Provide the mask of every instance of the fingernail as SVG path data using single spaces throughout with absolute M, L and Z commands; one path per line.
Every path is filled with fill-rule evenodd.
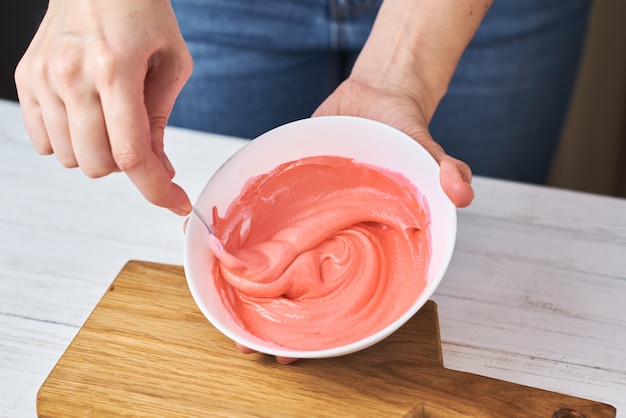
M 219 258 L 223 255 L 223 250 L 224 252 L 223 246 L 221 242 L 216 236 L 210 234 L 209 239 L 209 245 L 214 254 Z
M 276 357 L 276 361 L 280 364 L 284 365 L 288 365 L 292 363 L 298 359 L 284 358 L 282 358 Z
M 190 213 L 190 209 L 176 208 L 169 208 L 169 210 L 176 214 L 180 216 L 185 216 L 189 214 Z

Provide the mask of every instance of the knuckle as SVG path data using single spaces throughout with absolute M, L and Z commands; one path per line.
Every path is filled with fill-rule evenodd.
M 53 154 L 53 149 L 49 141 L 36 138 L 32 137 L 31 141 L 36 152 L 41 155 L 49 155 Z
M 178 85 L 183 85 L 188 80 L 192 73 L 194 65 L 193 59 L 188 49 L 183 44 L 183 48 L 179 49 L 172 53 L 171 51 L 162 51 L 152 57 L 152 64 L 161 67 L 166 68 L 172 77 L 172 82 Z
M 185 47 L 185 52 L 182 57 L 180 63 L 180 68 L 181 72 L 185 77 L 186 80 L 191 74 L 193 70 L 194 64 L 194 62 L 191 54 Z
M 20 61 L 17 65 L 14 74 L 14 78 L 16 85 L 18 89 L 25 85 L 26 81 L 28 77 L 27 74 L 26 65 L 24 61 L 25 60 L 20 60 Z
M 79 161 L 80 168 L 87 177 L 92 178 L 98 178 L 103 177 L 113 172 L 118 171 L 118 168 L 114 161 L 112 156 L 107 153 L 99 152 L 87 156 Z
M 14 73 L 14 77 L 18 91 L 25 88 L 34 82 L 47 79 L 49 65 L 48 61 L 39 57 L 37 57 L 31 60 L 21 59 L 17 66 Z
M 120 70 L 120 68 L 124 61 L 123 57 L 117 54 L 112 50 L 103 46 L 97 51 L 95 61 L 94 59 L 95 72 L 96 76 L 100 83 L 107 85 L 111 83 L 116 77 Z
M 54 67 L 54 72 L 56 79 L 64 85 L 72 85 L 73 83 L 80 74 L 81 70 L 75 61 L 71 60 L 61 60 L 56 63 Z
M 53 61 L 50 65 L 50 70 L 56 81 L 60 83 L 60 85 L 66 88 L 71 88 L 76 82 L 82 74 L 83 71 L 82 66 L 82 59 L 74 52 L 68 51 L 63 53 L 60 58 Z M 44 75 L 47 70 L 47 64 L 43 63 L 38 63 L 36 67 L 37 73 Z
M 168 118 L 167 116 L 159 115 L 153 115 L 151 116 L 150 117 L 150 125 L 152 128 L 156 128 L 162 130 L 166 128 L 168 122 Z
M 68 168 L 74 168 L 78 167 L 78 164 L 76 159 L 73 154 L 57 153 L 57 158 L 59 162 L 63 167 Z
M 112 150 L 114 160 L 117 167 L 123 172 L 130 172 L 134 170 L 142 165 L 143 159 L 141 153 L 129 146 L 123 146 Z
M 103 177 L 109 174 L 114 171 L 112 168 L 106 165 L 81 164 L 81 169 L 86 176 L 93 179 Z

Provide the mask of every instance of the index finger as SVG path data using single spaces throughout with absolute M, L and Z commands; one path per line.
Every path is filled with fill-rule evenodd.
M 110 85 L 100 91 L 101 99 L 112 155 L 119 169 L 127 175 L 147 200 L 155 205 L 167 208 L 180 215 L 185 215 L 190 212 L 191 204 L 185 192 L 179 186 L 172 182 L 170 174 L 164 165 L 160 155 L 156 154 L 152 147 L 150 125 L 148 115 L 143 98 L 143 90 L 145 74 L 140 71 L 135 70 L 129 73 L 121 74 L 111 80 Z M 141 68 L 141 65 L 131 65 L 124 68 Z

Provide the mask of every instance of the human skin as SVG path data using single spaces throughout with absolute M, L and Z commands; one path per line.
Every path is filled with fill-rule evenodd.
M 467 164 L 446 154 L 431 136 L 427 126 L 445 93 L 462 54 L 478 28 L 493 0 L 385 0 L 382 5 L 370 35 L 359 56 L 349 77 L 319 107 L 313 115 L 352 115 L 374 119 L 392 126 L 406 133 L 426 148 L 441 166 L 440 179 L 443 190 L 458 208 L 470 205 L 474 195 L 471 185 L 471 170 Z
M 100 177 L 119 170 L 126 173 L 147 200 L 181 215 L 189 214 L 192 205 L 185 192 L 173 182 L 174 170 L 163 150 L 164 128 L 176 97 L 191 73 L 193 64 L 168 0 L 50 0 L 48 10 L 32 42 L 16 69 L 15 79 L 26 128 L 36 150 L 42 154 L 55 154 L 64 167 L 80 167 L 88 177 Z M 493 0 L 384 0 L 371 33 L 350 75 L 320 106 L 313 115 L 354 115 L 377 120 L 405 132 L 426 148 L 441 166 L 440 180 L 443 189 L 457 207 L 470 205 L 474 195 L 471 185 L 471 170 L 466 164 L 446 154 L 428 132 L 428 124 L 447 88 L 461 55 L 476 31 Z M 278 358 L 282 363 L 294 359 Z
M 126 173 L 147 200 L 181 215 L 189 214 L 192 205 L 185 192 L 172 181 L 175 172 L 163 149 L 164 128 L 176 97 L 191 74 L 193 63 L 168 0 L 51 0 L 46 14 L 30 45 L 16 69 L 15 79 L 26 128 L 36 150 L 42 154 L 55 154 L 63 167 L 81 167 L 87 176 L 95 178 L 119 171 Z M 470 169 L 466 164 L 447 155 L 428 133 L 428 123 L 445 92 L 462 53 L 477 29 L 492 0 L 385 0 L 382 6 L 370 36 L 349 77 L 317 109 L 313 116 L 336 114 L 360 116 L 380 121 L 402 130 L 428 149 L 441 166 L 441 185 L 456 206 L 468 206 L 473 198 Z
M 430 135 L 427 126 L 446 91 L 461 56 L 477 29 L 493 0 L 385 0 L 382 5 L 369 38 L 359 56 L 349 77 L 322 103 L 312 116 L 333 115 L 350 115 L 371 118 L 390 125 L 406 133 L 426 148 L 440 165 L 440 180 L 443 190 L 457 207 L 467 207 L 475 197 L 471 184 L 471 170 L 467 164 L 446 154 Z M 286 365 L 298 359 L 277 356 L 277 361 Z M 238 349 L 245 353 L 253 353 L 249 348 L 238 345 Z
M 26 129 L 36 150 L 42 154 L 54 154 L 62 165 L 69 168 L 79 166 L 87 176 L 97 178 L 119 170 L 126 173 L 146 199 L 156 205 L 165 207 L 180 215 L 190 213 L 191 204 L 185 192 L 172 181 L 174 170 L 163 150 L 164 129 L 176 97 L 191 74 L 193 63 L 168 0 L 51 0 L 46 14 L 30 45 L 16 69 L 15 79 Z

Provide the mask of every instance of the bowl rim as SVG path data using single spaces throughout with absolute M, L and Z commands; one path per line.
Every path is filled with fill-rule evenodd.
M 440 268 L 428 282 L 418 297 L 411 305 L 409 309 L 391 323 L 380 330 L 366 337 L 350 343 L 325 349 L 307 350 L 300 350 L 281 347 L 269 343 L 265 344 L 247 339 L 243 340 L 241 335 L 234 332 L 216 316 L 206 304 L 196 284 L 197 277 L 192 277 L 194 270 L 194 263 L 190 255 L 190 232 L 196 230 L 205 228 L 195 216 L 190 216 L 185 234 L 183 251 L 184 269 L 187 282 L 194 301 L 203 314 L 213 326 L 230 339 L 250 349 L 266 354 L 283 357 L 298 358 L 326 358 L 349 354 L 362 350 L 379 342 L 395 332 L 420 310 L 436 290 L 445 275 L 453 254 L 456 242 L 457 228 L 457 215 L 456 208 L 446 197 L 449 207 L 447 219 L 451 233 L 447 238 L 447 245 L 441 255 Z M 285 124 L 271 130 L 252 140 L 234 153 L 217 169 L 209 179 L 198 196 L 195 204 L 199 204 L 216 175 L 227 167 L 232 161 L 236 161 L 241 155 L 250 152 L 251 148 L 262 146 L 264 142 L 271 141 L 279 130 L 300 125 L 305 126 L 311 123 L 324 123 L 328 121 L 351 124 L 355 123 L 374 126 L 387 131 L 399 140 L 410 141 L 415 147 L 415 152 L 422 153 L 422 157 L 429 161 L 438 174 L 440 170 L 437 162 L 423 146 L 403 132 L 383 123 L 368 119 L 350 116 L 322 116 L 302 119 Z M 245 330 L 246 335 L 257 338 L 250 333 Z M 419 191 L 419 186 L 409 179 Z M 321 153 L 317 155 L 329 155 Z

